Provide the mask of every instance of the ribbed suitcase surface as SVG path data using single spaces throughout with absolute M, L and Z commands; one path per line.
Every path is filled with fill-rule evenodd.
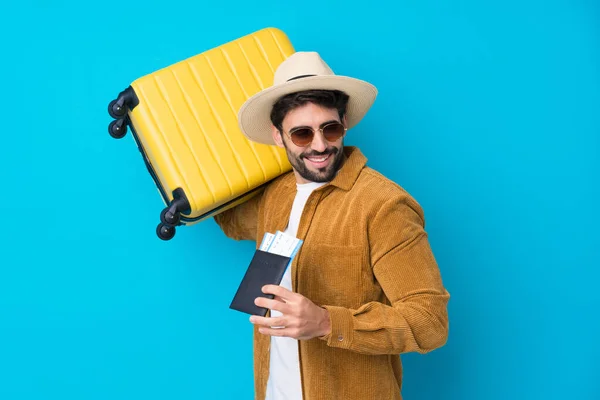
M 257 92 L 271 85 L 275 71 L 281 62 L 295 51 L 292 44 L 282 31 L 274 28 L 266 28 L 207 51 L 142 77 L 131 83 L 139 102 L 129 113 L 129 120 L 153 170 L 163 189 L 167 202 L 173 199 L 172 191 L 178 188 L 183 189 L 191 206 L 191 214 L 181 215 L 186 224 L 192 223 L 200 216 L 252 190 L 291 169 L 284 150 L 277 147 L 254 143 L 245 138 L 238 127 L 237 112 L 245 100 Z

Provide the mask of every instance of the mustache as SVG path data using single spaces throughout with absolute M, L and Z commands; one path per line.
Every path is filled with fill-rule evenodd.
M 330 155 L 335 155 L 338 151 L 338 149 L 334 147 L 326 149 L 324 152 L 318 152 L 314 151 L 307 153 L 303 153 L 300 158 L 312 157 L 316 157 Z

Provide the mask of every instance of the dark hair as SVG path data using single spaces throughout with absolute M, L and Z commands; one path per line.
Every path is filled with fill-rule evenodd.
M 338 112 L 340 119 L 345 115 L 349 96 L 344 92 L 337 90 L 307 90 L 293 93 L 283 96 L 274 104 L 270 115 L 271 121 L 276 128 L 281 132 L 283 119 L 289 111 L 310 102 L 328 108 L 336 108 Z

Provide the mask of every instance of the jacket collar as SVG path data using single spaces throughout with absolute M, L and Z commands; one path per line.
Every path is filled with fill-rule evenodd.
M 358 178 L 362 169 L 366 166 L 367 159 L 357 147 L 353 146 L 345 146 L 343 151 L 345 152 L 346 159 L 338 173 L 330 183 L 315 190 L 319 190 L 330 186 L 334 186 L 346 191 L 350 190 Z M 295 189 L 296 182 L 294 174 L 292 170 L 284 179 L 284 186 Z

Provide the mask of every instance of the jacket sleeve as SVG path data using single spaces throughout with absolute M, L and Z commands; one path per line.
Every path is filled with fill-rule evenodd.
M 259 193 L 248 200 L 225 211 L 214 216 L 214 220 L 220 227 L 226 236 L 235 240 L 249 240 L 256 241 L 259 216 L 264 190 Z
M 326 341 L 329 346 L 346 349 L 365 354 L 399 354 L 409 352 L 427 353 L 446 344 L 448 333 L 448 323 L 447 306 L 449 295 L 443 285 L 440 272 L 430 246 L 424 227 L 424 221 L 422 209 L 409 195 L 386 202 L 371 221 L 368 229 L 370 257 L 374 275 L 390 303 L 370 302 L 355 309 L 323 305 L 329 312 L 331 324 L 331 333 L 319 339 Z

